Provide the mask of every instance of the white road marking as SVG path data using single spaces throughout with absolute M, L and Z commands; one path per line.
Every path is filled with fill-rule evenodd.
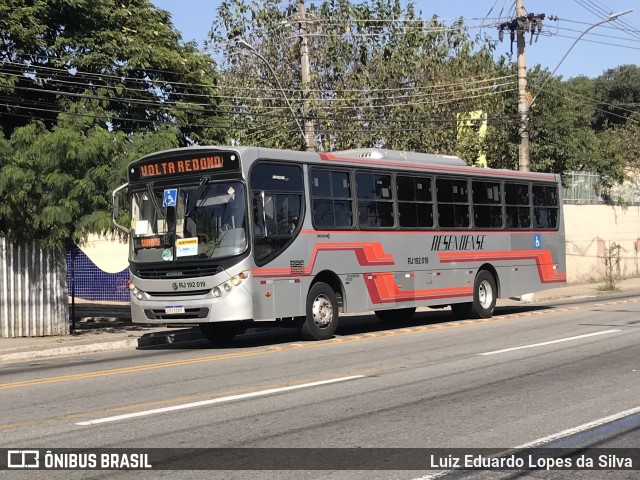
M 536 447 L 576 434 L 607 424 L 626 417 L 640 413 L 640 406 L 627 410 L 605 417 L 568 429 L 514 447 L 505 453 L 528 449 Z M 411 480 L 434 480 L 454 471 L 454 470 L 439 471 L 423 476 Z
M 640 413 L 640 406 L 624 411 L 583 424 L 579 426 L 568 429 L 518 446 L 513 448 L 520 450 L 534 447 L 585 431 L 620 419 L 635 414 Z
M 609 330 L 576 336 L 559 339 L 551 341 L 527 345 L 509 348 L 493 351 L 476 354 L 481 356 L 485 356 L 503 353 L 517 350 L 531 348 L 575 340 L 594 336 L 607 334 L 612 333 L 619 332 L 622 330 L 617 329 Z
M 284 387 L 275 388 L 217 398 L 184 404 L 137 412 L 81 422 L 77 422 L 76 425 L 85 426 L 117 421 L 179 410 L 245 399 L 263 396 L 317 386 L 325 385 L 363 378 L 365 378 L 365 375 L 355 375 L 353 376 L 343 377 L 320 381 Z

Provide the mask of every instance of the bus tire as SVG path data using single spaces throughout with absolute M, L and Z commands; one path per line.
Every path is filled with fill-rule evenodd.
M 490 318 L 492 315 L 496 304 L 497 296 L 497 289 L 496 282 L 492 274 L 485 270 L 480 270 L 476 276 L 474 283 L 474 291 L 471 312 L 474 318 Z
M 299 327 L 300 336 L 306 340 L 324 340 L 332 338 L 337 327 L 339 311 L 338 310 L 338 304 L 335 292 L 327 283 L 319 282 L 312 286 L 307 297 L 306 306 L 306 316 L 302 318 Z
M 410 320 L 416 311 L 416 307 L 411 307 L 407 308 L 393 309 L 387 310 L 383 310 L 373 311 L 378 319 L 384 322 L 401 322 Z
M 225 322 L 221 323 L 207 323 L 199 324 L 199 327 L 202 334 L 207 340 L 217 345 L 221 345 L 228 344 L 240 331 L 240 326 L 233 322 Z

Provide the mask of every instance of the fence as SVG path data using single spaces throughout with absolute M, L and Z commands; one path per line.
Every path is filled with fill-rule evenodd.
M 66 283 L 66 270 L 64 254 L 41 249 L 36 242 L 25 245 L 15 245 L 0 237 L 0 337 L 6 338 L 17 337 L 56 335 L 69 334 L 69 316 Z
M 598 174 L 582 172 L 569 172 L 563 175 L 563 183 L 565 187 L 563 189 L 563 199 L 565 203 L 578 203 L 595 204 L 604 203 L 604 200 L 596 190 L 600 177 Z
M 600 175 L 594 173 L 584 172 L 567 172 L 563 177 L 563 197 L 564 203 L 575 204 L 609 204 L 640 205 L 640 176 L 636 174 L 631 174 L 625 182 L 607 188 L 605 193 L 600 187 Z
M 79 247 L 66 253 L 67 275 L 67 281 L 70 295 L 74 295 L 78 298 L 94 301 L 129 301 L 130 297 L 129 284 L 129 273 L 128 269 L 115 273 L 109 273 L 104 271 L 95 264 Z

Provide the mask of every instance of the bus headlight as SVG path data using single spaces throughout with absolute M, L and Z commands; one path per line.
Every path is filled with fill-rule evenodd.
M 244 271 L 239 274 L 234 276 L 230 280 L 219 285 L 215 287 L 211 291 L 214 297 L 219 298 L 225 293 L 230 292 L 233 288 L 238 286 L 242 284 L 249 276 L 250 271 Z
M 143 292 L 138 289 L 132 284 L 130 284 L 130 290 L 131 294 L 137 298 L 138 300 L 142 300 L 143 298 Z

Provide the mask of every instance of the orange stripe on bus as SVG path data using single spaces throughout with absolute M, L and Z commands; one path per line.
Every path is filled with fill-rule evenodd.
M 442 252 L 438 253 L 440 263 L 467 262 L 502 261 L 521 260 L 535 260 L 541 282 L 544 283 L 555 283 L 566 282 L 566 273 L 557 273 L 553 267 L 553 260 L 550 250 L 543 250 L 498 251 L 478 252 L 480 251 L 468 252 Z
M 393 256 L 385 252 L 383 246 L 378 242 L 332 242 L 330 243 L 319 243 L 315 244 L 311 255 L 310 263 L 304 268 L 302 272 L 298 270 L 292 272 L 292 268 L 258 268 L 252 270 L 252 274 L 257 277 L 274 276 L 292 276 L 311 275 L 318 255 L 322 251 L 354 251 L 358 262 L 362 266 L 370 266 L 395 265 Z
M 440 288 L 400 291 L 395 281 L 393 274 L 389 272 L 364 275 L 365 281 L 372 303 L 376 304 L 413 301 L 442 299 L 447 298 L 470 297 L 473 295 L 473 287 L 469 286 L 458 287 Z

